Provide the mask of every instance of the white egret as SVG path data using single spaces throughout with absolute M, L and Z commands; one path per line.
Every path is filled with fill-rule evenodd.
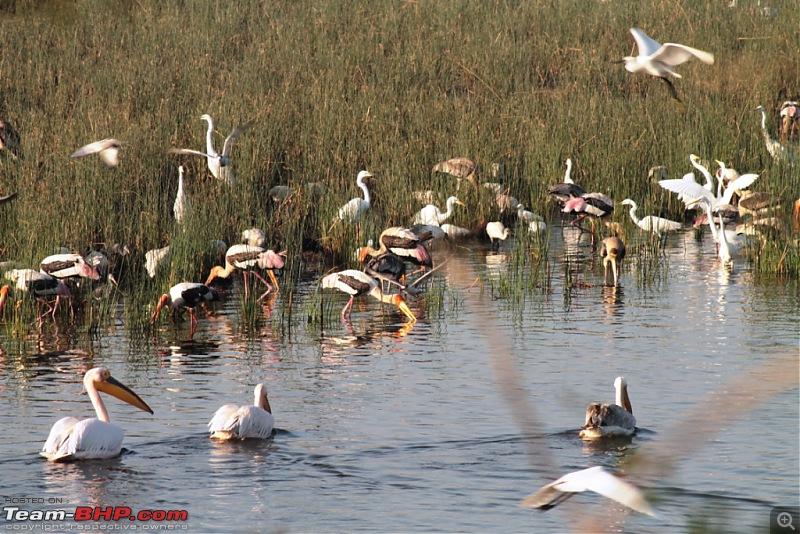
M 471 235 L 471 231 L 469 229 L 461 227 L 447 223 L 441 225 L 441 229 L 446 235 L 452 239 L 461 239 L 469 237 Z
M 356 183 L 359 188 L 363 191 L 364 198 L 353 198 L 338 210 L 338 219 L 354 223 L 359 222 L 362 216 L 371 206 L 370 194 L 364 180 L 375 176 L 365 170 L 358 172 Z
M 212 117 L 207 114 L 203 114 L 199 119 L 208 121 L 208 126 L 206 138 L 207 146 L 205 152 L 189 149 L 170 149 L 170 153 L 181 154 L 196 155 L 206 157 L 209 170 L 214 177 L 221 180 L 229 185 L 233 185 L 235 177 L 234 173 L 230 165 L 231 161 L 230 156 L 233 144 L 237 137 L 247 130 L 252 125 L 254 121 L 249 121 L 238 126 L 228 135 L 224 142 L 222 153 L 218 153 L 215 148 L 213 138 L 214 125 Z
M 704 186 L 709 192 L 713 193 L 714 189 L 714 184 L 712 176 L 707 167 L 703 166 L 700 162 L 700 158 L 694 154 L 690 154 L 689 158 L 691 163 L 695 168 L 699 170 L 704 177 L 706 181 Z M 684 179 L 686 179 L 688 175 L 684 175 Z M 692 179 L 694 180 L 694 175 L 692 175 Z
M 725 163 L 719 160 L 715 160 L 719 167 L 715 174 L 717 178 L 719 183 L 718 187 L 724 186 L 740 177 L 740 175 L 736 169 L 727 167 Z
M 609 265 L 611 266 L 613 275 L 613 285 L 618 286 L 618 274 L 619 264 L 624 259 L 626 251 L 625 243 L 618 237 L 612 236 L 603 240 L 600 251 L 600 255 L 603 259 L 604 273 L 604 282 L 608 284 L 608 277 Z
M 117 457 L 120 453 L 124 435 L 122 429 L 111 422 L 99 392 L 104 392 L 151 414 L 153 410 L 133 391 L 112 377 L 110 372 L 105 367 L 97 367 L 86 372 L 83 379 L 84 386 L 94 407 L 97 417 L 80 421 L 73 417 L 65 417 L 55 423 L 40 454 L 52 462 L 64 462 L 85 459 L 101 459 Z
M 761 127 L 766 147 L 770 155 L 775 161 L 782 162 L 794 163 L 797 155 L 786 146 L 781 144 L 778 140 L 773 140 L 770 135 L 766 127 L 766 113 L 764 107 L 760 105 L 755 109 L 760 111 L 762 116 L 761 121 Z
M 679 230 L 682 226 L 680 222 L 670 220 L 654 216 L 647 216 L 641 219 L 636 216 L 637 205 L 632 199 L 624 199 L 621 204 L 631 206 L 629 214 L 634 223 L 641 228 L 641 229 L 661 236 L 662 232 L 675 231 Z
M 592 491 L 618 502 L 634 510 L 648 515 L 655 516 L 655 512 L 639 488 L 607 472 L 600 466 L 570 473 L 547 485 L 522 501 L 521 505 L 525 507 L 533 507 L 546 510 L 554 507 L 577 492 Z
M 123 142 L 113 138 L 108 138 L 85 145 L 71 154 L 70 158 L 78 158 L 97 153 L 104 164 L 109 168 L 116 168 L 119 164 L 119 159 L 118 152 Z
M 170 247 L 167 246 L 162 248 L 148 250 L 145 254 L 145 266 L 149 276 L 153 279 L 155 277 L 159 266 L 169 260 L 170 256 Z
M 624 437 L 634 435 L 636 428 L 636 419 L 633 414 L 631 403 L 627 391 L 627 383 L 624 377 L 616 377 L 614 384 L 616 392 L 615 404 L 609 404 L 593 403 L 588 406 L 586 412 L 585 423 L 580 432 L 580 436 L 586 439 L 596 439 L 606 437 Z
M 421 209 L 414 217 L 413 224 L 418 224 L 439 226 L 447 220 L 453 213 L 453 207 L 456 205 L 466 206 L 455 196 L 450 196 L 446 202 L 446 211 L 443 213 L 437 206 L 430 204 Z
M 254 391 L 254 404 L 241 406 L 230 404 L 224 405 L 217 410 L 207 426 L 210 433 L 210 439 L 230 440 L 253 438 L 262 439 L 271 437 L 274 426 L 274 418 L 272 414 L 265 384 L 258 383 Z
M 178 167 L 179 173 L 178 188 L 175 200 L 173 206 L 173 211 L 176 223 L 181 224 L 188 214 L 189 210 L 192 208 L 184 189 L 184 168 L 182 165 Z
M 754 183 L 759 174 L 747 173 L 728 183 L 727 186 L 723 192 L 719 186 L 717 189 L 717 195 L 703 186 L 694 181 L 693 175 L 689 179 L 688 175 L 681 179 L 677 180 L 663 180 L 659 181 L 659 185 L 663 188 L 679 194 L 679 198 L 688 204 L 693 204 L 693 201 L 698 198 L 706 198 L 711 204 L 712 210 L 716 210 L 720 206 L 731 204 L 735 192 L 745 189 Z
M 642 72 L 658 77 L 666 83 L 669 88 L 672 97 L 677 103 L 682 104 L 673 84 L 667 77 L 668 74 L 678 78 L 682 77 L 673 68 L 695 57 L 706 64 L 714 64 L 714 56 L 710 53 L 680 44 L 670 43 L 660 44 L 646 35 L 644 31 L 638 28 L 631 28 L 630 32 L 633 36 L 638 48 L 638 56 L 627 56 L 623 58 L 626 70 L 633 73 Z

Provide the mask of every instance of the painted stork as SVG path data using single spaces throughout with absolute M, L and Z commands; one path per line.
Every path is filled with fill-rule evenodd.
M 224 405 L 217 410 L 207 426 L 210 433 L 210 439 L 229 440 L 242 440 L 250 438 L 263 439 L 271 437 L 274 426 L 274 418 L 272 414 L 265 384 L 259 383 L 254 389 L 254 404 L 241 406 L 230 404 Z
M 571 177 L 571 172 L 573 164 L 571 158 L 567 158 L 566 163 L 566 169 L 564 179 L 562 182 L 550 186 L 548 190 L 549 194 L 554 200 L 560 204 L 564 203 L 571 198 L 580 197 L 586 193 L 585 189 L 579 185 L 575 184 L 573 179 Z
M 355 297 L 363 295 L 368 295 L 382 302 L 394 305 L 414 323 L 417 319 L 400 294 L 387 295 L 382 292 L 378 283 L 373 277 L 361 271 L 351 269 L 330 274 L 324 277 L 321 282 L 322 288 L 336 289 L 350 295 L 350 299 L 342 310 L 341 315 L 343 320 L 349 316 Z
M 618 274 L 619 264 L 624 259 L 626 251 L 624 242 L 618 237 L 612 236 L 603 240 L 600 251 L 600 255 L 603 260 L 604 272 L 604 282 L 608 284 L 609 263 L 613 274 L 613 286 L 618 286 Z
M 154 323 L 159 317 L 162 309 L 167 306 L 174 311 L 182 308 L 187 309 L 190 315 L 191 332 L 194 333 L 198 321 L 194 312 L 194 308 L 207 302 L 212 302 L 220 299 L 217 291 L 204 284 L 191 282 L 182 282 L 171 287 L 169 293 L 166 293 L 161 296 L 151 317 L 149 322 Z
M 123 430 L 111 422 L 99 392 L 104 392 L 153 415 L 153 410 L 133 391 L 112 377 L 110 371 L 102 367 L 97 367 L 86 372 L 83 379 L 84 388 L 88 394 L 96 413 L 97 417 L 82 420 L 72 417 L 65 417 L 55 423 L 40 454 L 52 462 L 66 462 L 85 459 L 105 459 L 119 456 L 124 435 Z
M 369 246 L 361 248 L 361 252 L 373 256 L 378 256 L 388 251 L 395 254 L 404 260 L 419 266 L 421 270 L 432 267 L 432 260 L 430 254 L 424 244 L 431 239 L 431 234 L 426 232 L 418 234 L 409 229 L 398 227 L 390 227 L 382 232 L 379 238 L 380 249 L 376 250 Z
M 367 249 L 365 247 L 359 250 L 359 258 L 364 272 L 379 280 L 403 286 L 405 285 L 406 264 L 404 260 L 390 250 L 375 256 L 369 256 Z
M 93 280 L 99 280 L 100 276 L 97 269 L 86 263 L 85 259 L 79 254 L 56 254 L 47 257 L 40 262 L 40 272 L 59 279 L 63 279 L 73 277 L 78 277 L 89 278 Z
M 226 263 L 225 267 L 219 266 L 213 267 L 205 284 L 209 285 L 215 278 L 227 278 L 236 270 L 242 271 L 245 287 L 245 295 L 248 294 L 247 272 L 251 272 L 267 286 L 267 290 L 258 298 L 262 298 L 272 291 L 273 287 L 255 271 L 256 266 L 266 270 L 274 286 L 275 291 L 279 290 L 279 286 L 273 270 L 283 268 L 285 261 L 282 255 L 270 250 L 265 250 L 264 248 L 245 244 L 238 244 L 230 247 L 227 251 L 225 257 Z
M 56 297 L 56 304 L 52 307 L 45 302 L 49 310 L 39 314 L 39 318 L 40 324 L 46 314 L 51 314 L 55 321 L 55 315 L 60 297 L 71 298 L 71 293 L 69 289 L 62 281 L 47 274 L 36 271 L 32 269 L 14 269 L 5 273 L 4 277 L 14 282 L 14 289 L 21 292 L 32 294 L 37 300 L 39 307 L 46 297 Z M 2 309 L 2 305 L 0 305 L 0 312 Z M 5 301 L 4 297 L 1 301 Z
M 70 158 L 78 158 L 87 156 L 93 154 L 98 154 L 102 162 L 109 168 L 116 168 L 119 164 L 119 150 L 123 142 L 113 138 L 107 138 L 102 140 L 90 143 L 81 147 L 71 154 Z
M 221 154 L 216 151 L 213 138 L 214 124 L 212 117 L 206 113 L 199 118 L 208 122 L 208 126 L 206 137 L 207 148 L 205 152 L 189 149 L 171 148 L 169 153 L 180 154 L 194 155 L 206 157 L 209 170 L 214 177 L 232 186 L 235 179 L 234 173 L 230 165 L 231 163 L 230 155 L 234 141 L 254 123 L 254 121 L 249 121 L 238 126 L 228 135 L 224 142 L 223 149 Z
M 622 60 L 625 64 L 626 70 L 633 73 L 642 72 L 659 78 L 665 82 L 669 88 L 670 94 L 675 102 L 682 106 L 682 103 L 672 82 L 667 78 L 668 74 L 678 78 L 683 77 L 673 69 L 694 57 L 706 64 L 714 64 L 714 56 L 710 53 L 680 44 L 672 43 L 661 44 L 652 39 L 642 30 L 638 28 L 631 28 L 630 31 L 638 47 L 638 56 L 626 56 Z

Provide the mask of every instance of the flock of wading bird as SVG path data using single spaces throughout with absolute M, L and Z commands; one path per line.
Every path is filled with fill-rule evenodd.
M 460 228 L 446 222 L 461 202 L 455 195 L 447 199 L 444 212 L 433 204 L 433 191 L 415 192 L 416 197 L 427 204 L 413 216 L 411 228 L 393 227 L 382 231 L 378 250 L 367 244 L 356 252 L 362 268 L 337 271 L 321 278 L 321 287 L 336 289 L 350 296 L 341 313 L 343 320 L 349 315 L 356 297 L 366 295 L 395 306 L 412 322 L 417 321 L 402 295 L 419 295 L 418 284 L 435 270 L 428 247 L 436 239 L 457 239 L 477 235 L 474 230 Z M 712 174 L 693 153 L 689 163 L 702 174 L 705 183 L 697 183 L 693 171 L 678 179 L 666 179 L 664 167 L 654 167 L 649 175 L 662 178 L 658 183 L 684 201 L 687 208 L 700 210 L 694 225 L 708 224 L 717 245 L 721 262 L 728 267 L 744 247 L 748 236 L 781 229 L 781 221 L 772 214 L 785 199 L 748 191 L 759 175 L 751 173 L 741 175 L 718 160 L 719 169 Z M 41 453 L 54 462 L 119 456 L 123 437 L 122 429 L 111 423 L 99 392 L 104 392 L 152 414 L 150 407 L 135 393 L 114 379 L 106 368 L 88 370 L 83 381 L 98 418 L 87 419 L 63 418 L 54 425 Z M 255 227 L 242 232 L 242 243 L 229 247 L 220 241 L 212 245 L 225 251 L 225 265 L 214 267 L 205 282 L 181 282 L 160 297 L 150 320 L 155 323 L 164 307 L 189 311 L 192 335 L 197 324 L 194 308 L 220 298 L 211 282 L 242 271 L 245 296 L 249 293 L 248 276 L 253 276 L 267 287 L 258 299 L 280 289 L 274 272 L 284 267 L 286 252 L 265 248 L 265 233 Z M 48 313 L 54 316 L 61 298 L 70 298 L 77 279 L 99 280 L 103 276 L 113 282 L 107 255 L 95 250 L 85 256 L 62 251 L 42 260 L 38 270 L 3 266 L 3 275 L 14 284 L 0 287 L 0 313 L 11 289 L 33 295 L 45 311 L 39 313 L 39 323 Z M 641 512 L 653 515 L 653 509 L 637 488 L 596 466 L 566 475 L 525 499 L 524 504 L 546 509 L 575 493 L 591 489 Z M 680 78 L 673 68 L 694 57 L 709 65 L 715 60 L 709 53 L 677 43 L 658 44 L 641 30 L 633 27 L 632 32 L 640 54 L 622 59 L 628 72 L 644 72 L 664 80 L 676 105 L 684 106 L 667 74 Z M 274 421 L 264 385 L 256 385 L 254 405 L 227 404 L 218 409 L 207 426 L 212 439 L 268 438 L 272 435 Z M 588 192 L 571 179 L 572 161 L 567 159 L 564 180 L 550 187 L 550 196 L 561 204 L 561 211 L 578 215 L 570 224 L 577 226 L 589 218 L 593 245 L 596 218 L 619 234 L 619 225 L 610 221 L 615 202 L 602 193 Z M 616 378 L 616 403 L 589 405 L 580 435 L 587 440 L 634 435 L 636 426 L 624 377 Z M 237 126 L 225 140 L 221 154 L 214 149 L 214 122 L 209 114 L 200 117 L 208 123 L 205 151 L 173 147 L 170 153 L 205 157 L 212 176 L 231 186 L 236 179 L 230 162 L 233 143 L 253 122 Z M 786 142 L 797 133 L 798 102 L 786 102 L 781 106 L 782 142 L 771 138 L 766 127 L 766 113 L 760 105 L 761 125 L 767 149 L 774 160 L 793 165 L 797 152 Z M 542 217 L 528 210 L 499 183 L 489 182 L 482 185 L 493 194 L 498 207 L 518 219 L 517 224 L 536 234 L 548 228 Z M 616 286 L 619 282 L 619 265 L 627 250 L 620 234 L 603 239 L 600 249 L 606 284 Z M 334 224 L 357 224 L 371 205 L 367 181 L 373 174 L 361 170 L 356 181 L 364 196 L 352 199 L 339 209 Z M 110 138 L 84 145 L 72 154 L 73 159 L 96 154 L 109 169 L 119 165 L 120 140 Z M 650 215 L 639 219 L 635 200 L 625 199 L 620 204 L 630 207 L 630 218 L 643 231 L 661 235 L 681 229 L 682 223 Z M 478 191 L 478 165 L 468 158 L 456 158 L 436 164 L 432 171 L 455 175 L 459 184 L 465 179 Z M 0 149 L 14 158 L 21 157 L 20 136 L 7 121 L 0 121 Z M 178 167 L 178 190 L 173 209 L 175 220 L 181 224 L 191 207 L 183 185 L 184 168 Z M 512 232 L 502 221 L 490 221 L 483 230 L 494 248 Z M 152 278 L 161 264 L 169 259 L 171 250 L 167 247 L 146 252 L 146 270 Z M 292 192 L 287 186 L 277 186 L 270 192 L 274 199 L 284 198 Z M 800 223 L 800 198 L 794 204 L 795 225 Z M 129 253 L 127 247 L 113 246 L 108 251 L 120 255 Z M 0 205 L 15 200 L 16 193 L 0 197 Z M 408 263 L 416 270 L 406 274 Z M 269 282 L 259 273 L 266 272 Z

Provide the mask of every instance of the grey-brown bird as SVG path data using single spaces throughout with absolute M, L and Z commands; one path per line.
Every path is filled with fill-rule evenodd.
M 608 272 L 610 263 L 613 273 L 613 285 L 618 286 L 618 267 L 625 255 L 626 250 L 624 242 L 618 237 L 615 236 L 604 239 L 600 250 L 600 254 L 603 259 L 604 271 L 604 282 L 608 284 Z

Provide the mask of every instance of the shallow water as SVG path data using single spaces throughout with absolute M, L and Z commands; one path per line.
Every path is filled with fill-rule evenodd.
M 286 309 L 286 289 L 271 303 L 272 311 L 255 336 L 240 326 L 238 291 L 229 296 L 212 317 L 202 316 L 192 342 L 188 324 L 164 321 L 151 338 L 140 339 L 126 332 L 122 321 L 90 340 L 45 334 L 38 344 L 0 337 L 0 397 L 5 408 L 0 445 L 4 507 L 18 499 L 45 499 L 43 504 L 20 507 L 74 510 L 76 506 L 126 506 L 134 509 L 187 510 L 191 531 L 560 531 L 592 525 L 588 529 L 635 532 L 687 530 L 690 523 L 737 532 L 765 531 L 772 506 L 798 504 L 798 282 L 757 283 L 743 260 L 731 272 L 720 269 L 708 235 L 699 243 L 691 232 L 671 236 L 655 268 L 639 259 L 631 243 L 618 291 L 602 286 L 602 267 L 585 240 L 555 226 L 550 233 L 550 284 L 504 297 L 501 288 L 518 260 L 511 240 L 494 253 L 482 242 L 434 252 L 434 259 L 449 261 L 431 282 L 435 302 L 411 304 L 421 319 L 410 328 L 402 315 L 371 302 L 356 304 L 349 325 L 338 318 L 343 295 L 326 295 L 324 329 L 305 322 L 306 299 L 317 299 L 314 279 L 295 289 L 291 320 Z M 53 423 L 63 415 L 92 416 L 80 379 L 88 367 L 106 365 L 116 378 L 139 393 L 155 411 L 154 417 L 113 399 L 106 401 L 112 420 L 125 429 L 124 453 L 119 459 L 53 466 L 37 455 Z M 628 456 L 666 448 L 672 460 L 666 475 L 645 475 L 633 480 L 647 488 L 660 517 L 637 515 L 595 494 L 580 494 L 546 514 L 519 507 L 520 500 L 560 474 L 598 464 L 618 471 Z M 204 426 L 220 404 L 251 402 L 256 382 L 266 382 L 278 430 L 272 440 L 219 444 L 208 439 Z M 587 444 L 576 436 L 589 401 L 613 401 L 613 380 L 625 375 L 640 430 L 631 443 Z M 745 376 L 756 385 L 772 363 L 790 378 L 734 396 L 716 408 L 707 398 Z M 699 414 L 701 432 L 674 443 L 689 414 Z M 127 529 L 145 524 L 120 522 L 114 526 Z

